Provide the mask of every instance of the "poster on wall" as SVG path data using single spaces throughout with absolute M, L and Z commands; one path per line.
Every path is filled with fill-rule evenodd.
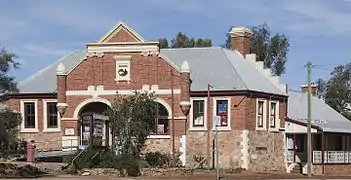
M 224 102 L 220 103 L 217 106 L 217 115 L 220 116 L 220 126 L 227 126 L 227 114 L 228 108 L 227 103 L 222 103 Z

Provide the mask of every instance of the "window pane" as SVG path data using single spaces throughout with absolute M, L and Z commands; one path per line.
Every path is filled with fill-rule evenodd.
M 220 126 L 228 126 L 228 101 L 226 100 L 217 100 L 217 116 L 221 117 L 220 118 Z
M 263 109 L 264 105 L 264 101 L 259 101 L 258 104 L 258 112 L 257 117 L 258 115 L 257 119 L 258 121 L 257 123 L 258 127 L 263 127 L 264 122 L 263 121 L 264 107 Z
M 25 102 L 24 105 L 24 124 L 25 122 L 24 127 L 27 128 L 35 128 L 35 103 L 33 102 Z
M 47 105 L 47 122 L 48 120 L 47 124 L 48 128 L 57 128 L 58 126 L 58 121 L 57 106 L 56 107 L 57 103 L 55 102 L 48 102 Z
M 271 102 L 273 103 L 271 103 L 270 118 L 270 125 L 271 127 L 275 127 L 276 117 L 276 103 Z
M 204 100 L 196 100 L 194 101 L 193 102 L 193 126 L 204 126 Z

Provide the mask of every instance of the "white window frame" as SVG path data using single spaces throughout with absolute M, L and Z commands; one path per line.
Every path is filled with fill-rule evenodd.
M 269 101 L 269 112 L 268 127 L 270 131 L 279 131 L 280 125 L 279 109 L 279 101 L 271 101 L 273 100 Z M 271 103 L 275 103 L 276 105 L 275 114 L 276 112 L 275 121 L 275 126 L 276 127 L 272 128 L 270 123 L 271 109 Z
M 130 82 L 131 80 L 130 76 L 131 72 L 130 69 L 131 71 L 131 62 L 130 64 L 132 56 L 124 55 L 120 55 L 122 56 L 114 56 L 114 58 L 116 62 L 116 78 L 115 80 L 117 83 L 121 81 L 125 81 Z M 121 65 L 125 65 L 127 66 L 128 74 L 125 76 L 119 76 L 118 71 L 118 67 Z
M 217 107 L 217 100 L 227 100 L 228 102 L 228 116 L 227 118 L 228 122 L 228 126 L 226 127 L 220 127 L 222 126 L 217 127 L 217 130 L 222 131 L 226 131 L 231 130 L 231 120 L 232 122 L 231 117 L 231 97 L 213 97 L 213 116 L 214 114 L 213 118 L 214 118 L 215 115 L 216 117 Z M 213 119 L 212 120 L 212 129 L 215 130 L 215 124 L 213 124 Z
M 190 125 L 189 130 L 195 131 L 198 130 L 207 130 L 207 123 L 208 125 L 207 118 L 207 97 L 192 97 L 194 98 L 190 98 L 191 103 L 190 114 L 190 123 L 189 123 Z M 203 100 L 204 102 L 204 115 L 203 122 L 204 120 L 204 125 L 205 126 L 201 127 L 194 126 L 193 121 L 193 101 L 197 101 L 198 100 Z
M 47 110 L 47 103 L 52 102 L 56 102 L 57 104 L 57 100 L 55 99 L 46 99 L 42 101 L 43 103 L 43 132 L 61 132 L 61 120 L 58 110 L 57 113 L 57 128 L 48 128 Z
M 21 131 L 19 131 L 25 133 L 28 132 L 39 132 L 38 125 L 38 104 L 37 99 L 27 99 L 25 100 L 20 100 L 20 108 L 22 119 L 21 127 Z M 35 128 L 25 128 L 25 114 L 24 103 L 34 103 L 35 111 Z
M 262 99 L 258 98 L 257 100 L 256 98 L 256 130 L 267 130 L 267 101 L 266 99 Z M 263 127 L 259 127 L 258 124 L 259 119 L 258 118 L 259 106 L 259 102 L 263 102 Z

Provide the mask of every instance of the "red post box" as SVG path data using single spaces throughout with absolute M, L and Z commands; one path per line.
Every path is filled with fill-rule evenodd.
M 36 148 L 34 144 L 34 142 L 35 141 L 31 140 L 27 142 L 27 147 L 26 151 L 27 149 L 26 154 L 27 162 L 32 162 L 34 161 L 35 149 Z

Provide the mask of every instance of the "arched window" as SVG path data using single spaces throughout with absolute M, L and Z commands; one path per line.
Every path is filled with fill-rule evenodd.
M 157 103 L 157 113 L 156 124 L 155 133 L 158 134 L 169 134 L 169 115 L 168 111 L 165 106 L 164 107 L 161 103 Z

